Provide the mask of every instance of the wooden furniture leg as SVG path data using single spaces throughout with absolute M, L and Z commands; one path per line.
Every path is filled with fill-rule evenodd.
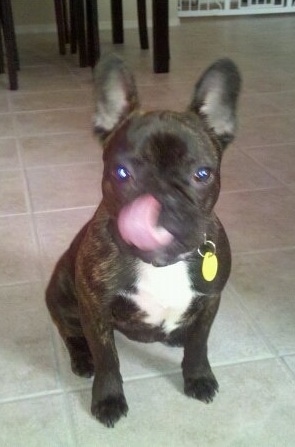
M 153 50 L 154 52 L 153 59 L 154 73 L 164 73 L 169 72 L 169 60 L 170 56 L 169 51 L 169 9 L 168 0 L 153 0 L 152 4 L 153 14 Z

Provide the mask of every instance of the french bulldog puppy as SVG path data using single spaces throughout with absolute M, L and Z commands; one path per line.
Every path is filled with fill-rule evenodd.
M 121 59 L 114 55 L 108 55 L 95 68 L 96 100 L 95 129 L 101 139 L 103 147 L 104 170 L 102 183 L 103 199 L 93 217 L 80 231 L 56 266 L 46 292 L 46 303 L 70 354 L 72 370 L 77 375 L 87 377 L 94 375 L 91 412 L 96 418 L 108 427 L 112 427 L 128 411 L 114 338 L 114 330 L 120 331 L 130 339 L 146 342 L 158 341 L 171 346 L 184 346 L 182 366 L 185 395 L 206 402 L 211 402 L 219 388 L 207 356 L 207 341 L 211 326 L 219 307 L 220 295 L 230 273 L 231 260 L 229 243 L 225 231 L 213 210 L 220 191 L 220 163 L 225 148 L 233 139 L 236 128 L 236 107 L 241 83 L 238 69 L 230 59 L 221 59 L 208 68 L 196 84 L 190 104 L 184 112 L 141 110 L 133 76 Z

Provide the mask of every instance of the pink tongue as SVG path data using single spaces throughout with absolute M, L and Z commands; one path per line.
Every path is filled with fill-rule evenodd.
M 172 234 L 168 232 L 165 228 L 156 226 L 158 219 L 161 207 L 160 203 L 151 195 L 144 195 L 136 199 L 128 205 L 123 208 L 120 213 L 118 219 L 118 228 L 122 237 L 128 244 L 132 244 L 141 250 L 150 251 L 166 245 L 173 239 Z

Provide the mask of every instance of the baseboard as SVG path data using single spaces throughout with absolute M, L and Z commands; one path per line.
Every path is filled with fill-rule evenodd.
M 136 29 L 138 26 L 138 22 L 135 20 L 127 20 L 125 21 L 124 22 L 124 29 Z M 110 30 L 111 28 L 111 22 L 107 21 L 101 21 L 99 24 L 100 29 L 103 30 Z M 180 24 L 180 20 L 177 16 L 177 18 L 173 18 L 169 20 L 169 26 L 174 27 L 172 26 L 177 26 Z M 152 21 L 151 19 L 147 21 L 147 24 L 150 29 L 152 26 Z
M 17 35 L 26 34 L 50 33 L 56 32 L 57 28 L 55 23 L 51 24 L 29 25 L 19 25 L 15 26 L 15 31 Z
M 51 33 L 56 32 L 56 23 L 48 24 L 24 25 L 20 25 L 16 26 L 15 30 L 17 35 L 26 34 Z M 124 21 L 124 29 L 135 29 L 139 26 L 136 20 L 131 20 L 129 21 Z M 100 30 L 111 30 L 111 21 L 100 21 L 99 26 Z M 178 26 L 180 22 L 179 18 L 173 18 L 169 20 L 169 26 L 173 27 Z M 152 21 L 148 19 L 148 27 L 152 27 Z

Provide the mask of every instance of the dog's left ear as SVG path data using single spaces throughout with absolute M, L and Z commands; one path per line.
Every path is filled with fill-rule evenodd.
M 189 107 L 190 110 L 198 114 L 205 122 L 206 127 L 214 134 L 223 149 L 234 139 L 237 124 L 236 113 L 237 101 L 240 90 L 241 80 L 239 72 L 235 64 L 229 59 L 225 58 L 217 61 L 207 69 L 196 84 L 192 101 Z
M 114 127 L 136 108 L 139 107 L 138 97 L 134 77 L 121 58 L 114 54 L 109 54 L 101 59 L 94 70 L 96 105 L 96 110 L 94 120 L 94 131 L 103 139 L 112 131 Z

